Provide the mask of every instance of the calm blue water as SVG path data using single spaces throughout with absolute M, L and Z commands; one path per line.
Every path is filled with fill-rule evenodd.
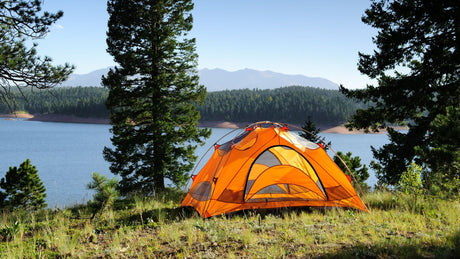
M 32 164 L 37 167 L 39 176 L 44 183 L 47 191 L 47 202 L 49 207 L 62 207 L 87 202 L 92 196 L 92 192 L 86 189 L 86 185 L 90 181 L 92 172 L 98 172 L 109 177 L 113 177 L 109 170 L 109 165 L 103 158 L 102 153 L 103 147 L 111 145 L 110 138 L 110 125 L 61 123 L 40 122 L 17 120 L 8 120 L 0 119 L 0 177 L 4 177 L 10 166 L 18 166 L 29 157 Z M 369 164 L 372 159 L 371 146 L 379 147 L 388 142 L 387 135 L 361 134 L 321 134 L 327 141 L 331 141 L 333 150 L 345 152 L 351 151 L 354 156 L 360 156 L 363 164 Z M 220 138 L 233 130 L 214 128 L 212 135 L 205 146 L 197 148 L 196 155 L 202 157 L 212 144 L 216 143 Z M 376 178 L 372 173 L 368 183 L 373 186 L 376 182 Z M 212 149 L 203 159 L 199 166 L 203 166 L 210 154 Z M 235 131 L 227 137 L 233 136 L 239 131 Z
M 87 201 L 93 195 L 85 188 L 90 179 L 93 171 L 112 176 L 108 169 L 109 164 L 103 159 L 102 152 L 103 147 L 111 144 L 108 125 L 59 123 L 51 123 L 15 120 L 0 120 L 0 174 L 2 178 L 11 166 L 18 166 L 29 157 L 32 164 L 37 167 L 39 176 L 44 183 L 47 191 L 47 202 L 50 207 L 70 205 Z

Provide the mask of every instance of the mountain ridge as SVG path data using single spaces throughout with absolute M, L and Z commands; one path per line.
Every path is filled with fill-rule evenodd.
M 229 71 L 218 68 L 210 69 L 204 68 L 197 71 L 200 78 L 200 83 L 207 88 L 209 92 L 225 90 L 248 89 L 272 89 L 282 87 L 295 85 L 302 86 L 307 86 L 325 89 L 337 90 L 339 85 L 325 78 L 317 77 L 310 77 L 298 74 L 294 75 L 280 73 L 268 70 L 262 71 L 247 68 L 235 71 Z M 61 84 L 61 86 L 101 86 L 101 77 L 107 73 L 111 67 L 104 68 L 92 71 L 86 74 L 72 74 L 67 81 Z

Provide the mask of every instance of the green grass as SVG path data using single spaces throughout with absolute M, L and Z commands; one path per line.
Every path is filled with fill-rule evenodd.
M 343 209 L 302 209 L 262 211 L 249 211 L 206 219 L 200 218 L 197 213 L 190 209 L 179 208 L 180 194 L 172 192 L 160 197 L 138 197 L 117 202 L 113 210 L 104 212 L 100 217 L 90 220 L 91 214 L 84 205 L 62 210 L 47 210 L 31 213 L 22 211 L 4 212 L 0 214 L 0 258 L 126 258 L 165 257 L 182 258 L 186 257 L 201 258 L 229 257 L 270 258 L 297 257 L 348 258 L 454 258 L 460 254 L 460 201 L 435 198 L 418 198 L 416 205 L 408 196 L 386 192 L 375 192 L 367 194 L 365 198 L 370 209 L 369 213 Z

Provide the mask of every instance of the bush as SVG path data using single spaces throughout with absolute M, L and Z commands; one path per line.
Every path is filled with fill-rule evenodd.
M 365 182 L 369 177 L 368 169 L 366 165 L 361 165 L 361 159 L 359 156 L 353 157 L 351 151 L 344 154 L 342 152 L 338 151 L 336 156 L 334 156 L 333 160 L 346 175 L 352 174 L 350 176 L 355 178 L 361 189 L 366 192 L 370 190 L 370 187 Z M 353 186 L 356 188 L 357 186 Z
M 440 197 L 444 199 L 456 199 L 460 198 L 460 177 L 452 177 L 446 173 L 440 172 L 435 173 L 431 172 L 423 175 L 424 185 L 425 188 L 429 194 Z
M 0 205 L 4 208 L 10 209 L 21 208 L 28 210 L 36 210 L 47 206 L 45 201 L 46 195 L 46 189 L 38 175 L 38 170 L 31 164 L 29 158 L 21 164 L 19 168 L 15 167 L 10 167 L 4 178 L 1 179 L 0 186 L 4 191 L 0 191 Z
M 418 197 L 423 195 L 424 193 L 423 181 L 421 179 L 422 171 L 422 167 L 412 162 L 411 164 L 401 176 L 397 186 L 396 185 L 398 191 L 402 192 L 410 197 L 409 202 L 409 206 L 413 211 L 417 207 L 417 203 Z
M 397 186 L 399 190 L 407 194 L 407 195 L 418 196 L 423 194 L 424 193 L 423 184 L 421 177 L 422 171 L 422 167 L 414 163 L 411 163 L 411 164 L 407 169 L 401 176 Z
M 93 172 L 92 176 L 92 180 L 87 186 L 88 189 L 95 190 L 96 192 L 94 195 L 92 200 L 88 202 L 88 206 L 92 209 L 93 213 L 92 219 L 98 212 L 102 213 L 106 209 L 110 209 L 113 205 L 115 201 L 120 195 L 116 189 L 118 184 L 118 179 L 116 178 L 108 179 L 107 177 L 96 172 Z

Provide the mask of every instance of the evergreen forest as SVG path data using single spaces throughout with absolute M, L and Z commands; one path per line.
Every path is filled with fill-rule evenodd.
M 311 120 L 321 125 L 336 125 L 344 123 L 357 109 L 363 107 L 363 105 L 345 97 L 337 90 L 327 90 L 313 87 L 292 86 L 273 89 L 244 89 L 209 92 L 203 104 L 197 107 L 201 114 L 201 121 L 217 121 L 250 122 L 267 120 L 281 122 L 301 124 L 310 116 Z M 33 114 L 53 114 L 72 115 L 82 117 L 109 118 L 109 112 L 105 105 L 108 94 L 108 89 L 99 87 L 60 87 L 43 91 L 36 91 L 25 90 L 14 93 L 16 101 L 11 108 L 4 104 L 0 104 L 0 113 L 9 113 L 12 109 L 16 111 L 23 111 Z
M 252 90 L 246 89 L 221 91 L 213 92 L 209 92 L 203 105 L 198 108 L 201 113 L 202 121 L 218 121 L 220 120 L 238 122 L 251 122 L 268 120 L 271 121 L 302 124 L 310 116 L 311 120 L 319 124 L 326 124 L 335 125 L 344 123 L 355 111 L 361 105 L 345 97 L 338 90 L 327 90 L 313 87 L 292 86 L 266 90 L 256 89 Z
M 20 92 L 16 90 L 13 94 L 15 97 L 14 102 L 10 103 L 10 107 L 4 103 L 0 103 L 0 113 L 10 113 L 11 109 L 15 111 L 24 111 L 34 115 L 41 114 L 53 114 L 72 115 L 80 117 L 109 118 L 109 112 L 106 107 L 105 104 L 108 94 L 108 90 L 101 87 L 60 87 L 44 90 L 35 90 L 25 89 Z

